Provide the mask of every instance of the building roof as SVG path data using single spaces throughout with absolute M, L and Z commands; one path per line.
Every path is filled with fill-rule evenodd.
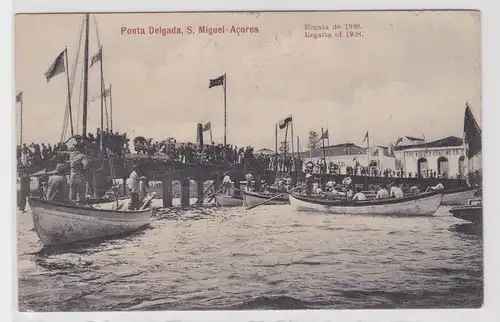
M 397 150 L 403 150 L 417 148 L 432 148 L 447 147 L 462 146 L 463 144 L 463 139 L 453 136 L 449 136 L 442 139 L 437 140 L 425 143 L 409 145 L 403 145 L 395 146 L 394 149 Z
M 343 143 L 335 145 L 325 146 L 325 156 L 328 157 L 338 156 L 353 155 L 353 156 L 366 154 L 366 148 L 359 147 L 353 143 Z M 319 147 L 314 150 L 310 152 L 310 151 L 301 152 L 300 155 L 303 158 L 309 158 L 310 156 L 314 158 L 319 157 L 323 157 L 323 148 Z

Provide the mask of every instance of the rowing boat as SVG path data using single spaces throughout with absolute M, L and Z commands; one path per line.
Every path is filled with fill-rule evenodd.
M 121 210 L 99 209 L 88 206 L 80 206 L 69 204 L 49 201 L 34 197 L 28 198 L 32 210 L 32 214 L 35 230 L 43 244 L 49 246 L 74 243 L 78 242 L 111 237 L 130 233 L 148 224 L 152 213 L 152 208 L 140 210 L 133 210 L 127 211 Z
M 482 200 L 480 197 L 475 199 L 471 199 L 468 201 L 468 205 L 462 205 L 453 207 L 448 211 L 455 217 L 467 221 L 471 222 L 477 225 L 482 225 L 482 214 L 483 216 Z
M 352 201 L 348 200 L 331 200 L 320 197 L 300 195 L 295 193 L 290 193 L 289 195 L 291 206 L 297 210 L 322 212 L 334 214 L 347 214 L 360 215 L 367 214 L 397 216 L 433 216 L 439 207 L 442 199 L 442 192 L 427 192 L 415 196 L 411 196 L 400 198 L 394 198 L 378 200 Z
M 458 205 L 467 205 L 467 201 L 474 198 L 477 191 L 478 190 L 471 187 L 462 187 L 462 188 L 447 190 L 443 191 L 443 197 L 441 205 L 451 206 Z
M 234 207 L 243 206 L 243 198 L 240 196 L 233 196 L 215 193 L 215 199 L 216 203 L 218 206 L 227 207 Z
M 262 203 L 268 205 L 280 205 L 289 204 L 288 193 L 259 193 L 255 192 L 243 191 L 243 201 L 244 205 L 248 207 L 252 207 L 255 205 Z M 266 202 L 265 201 L 273 197 L 277 197 Z M 278 197 L 278 195 L 282 195 Z

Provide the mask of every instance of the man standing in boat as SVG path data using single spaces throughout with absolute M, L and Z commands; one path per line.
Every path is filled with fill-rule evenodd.
M 70 191 L 70 187 L 68 184 L 66 177 L 66 164 L 57 164 L 56 169 L 53 175 L 49 177 L 47 185 L 47 189 L 45 197 L 46 200 L 51 201 L 65 203 L 69 202 L 68 198 Z
M 77 141 L 74 146 L 73 149 L 70 153 L 70 199 L 79 203 L 85 202 L 86 186 L 87 181 L 87 177 L 86 173 L 89 167 L 90 162 L 85 154 L 83 153 L 84 149 L 84 143 L 80 141 Z
M 139 168 L 137 164 L 138 163 L 134 163 L 132 172 L 127 180 L 127 184 L 130 190 L 130 196 L 131 198 L 128 209 L 130 210 L 134 210 L 139 209 L 141 205 L 140 190 L 141 190 L 140 183 Z

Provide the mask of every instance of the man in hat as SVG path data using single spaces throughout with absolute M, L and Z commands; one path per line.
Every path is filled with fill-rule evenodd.
M 87 181 L 87 177 L 86 173 L 88 169 L 89 165 L 89 161 L 87 157 L 83 152 L 84 148 L 83 142 L 79 141 L 74 145 L 74 149 L 70 153 L 70 199 L 77 202 L 77 203 L 81 203 L 85 201 L 86 185 Z
M 230 176 L 228 175 L 230 174 L 226 172 L 223 178 L 222 186 L 223 190 L 223 194 L 229 195 L 231 187 L 232 182 Z
M 140 192 L 141 189 L 140 184 L 140 179 L 138 165 L 137 163 L 134 163 L 132 172 L 127 180 L 127 184 L 130 190 L 130 195 L 131 199 L 129 205 L 129 210 L 134 210 L 139 209 L 141 203 Z
M 57 164 L 56 169 L 51 177 L 50 175 L 47 185 L 47 189 L 45 199 L 49 201 L 67 203 L 69 200 L 68 195 L 69 197 L 70 188 L 66 178 L 66 164 Z

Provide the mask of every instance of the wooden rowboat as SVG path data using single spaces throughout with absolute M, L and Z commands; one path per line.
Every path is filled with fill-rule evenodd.
M 243 201 L 244 205 L 248 207 L 252 207 L 258 204 L 260 204 L 267 200 L 280 194 L 282 195 L 264 203 L 266 205 L 280 205 L 289 204 L 288 193 L 260 193 L 245 191 L 243 191 Z
M 215 201 L 218 206 L 227 207 L 234 207 L 243 206 L 243 198 L 240 196 L 232 196 L 221 194 L 216 193 L 215 196 Z
M 462 187 L 462 188 L 447 190 L 443 191 L 443 197 L 441 205 L 451 206 L 458 205 L 467 205 L 468 200 L 474 198 L 477 191 L 478 190 L 471 187 Z
M 482 203 L 482 199 L 472 199 L 468 201 L 468 205 L 464 205 L 452 207 L 449 211 L 454 217 L 467 221 L 471 222 L 477 225 L 482 225 L 482 216 L 483 212 Z
M 147 225 L 152 214 L 152 208 L 141 210 L 133 211 L 98 209 L 87 206 L 80 206 L 49 201 L 34 197 L 28 198 L 31 207 L 35 231 L 44 245 L 53 245 L 67 244 L 127 234 Z
M 379 200 L 353 201 L 347 200 L 330 200 L 320 197 L 300 195 L 295 193 L 290 193 L 289 195 L 291 206 L 297 210 L 322 212 L 334 214 L 373 215 L 404 216 L 433 216 L 439 207 L 442 199 L 442 192 L 427 192 L 415 196 L 411 196 L 400 198 L 394 198 Z

